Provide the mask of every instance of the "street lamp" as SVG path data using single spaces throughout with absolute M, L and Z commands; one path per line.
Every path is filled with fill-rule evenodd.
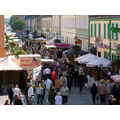
M 58 41 L 58 37 L 59 33 L 58 32 L 56 33 L 57 39 Z
M 78 38 L 76 34 L 74 38 L 75 42 L 75 46 L 77 43 Z

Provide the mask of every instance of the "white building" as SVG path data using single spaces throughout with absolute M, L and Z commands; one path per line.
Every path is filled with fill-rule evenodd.
M 61 38 L 61 42 L 63 43 L 67 43 L 70 44 L 75 45 L 75 39 L 74 39 L 77 34 L 77 37 L 82 41 L 81 46 L 82 46 L 82 50 L 88 51 L 88 16 L 86 15 L 53 15 L 52 18 L 52 33 L 56 34 L 58 32 Z

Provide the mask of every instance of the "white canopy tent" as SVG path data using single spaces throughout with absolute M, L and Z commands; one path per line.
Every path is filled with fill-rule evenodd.
M 99 67 L 103 66 L 101 67 L 108 67 L 106 66 L 110 65 L 111 62 L 109 60 L 102 58 L 99 57 L 90 53 L 89 54 L 76 58 L 75 61 L 77 61 L 79 63 L 84 63 L 89 67 L 99 66 Z
M 41 47 L 46 47 L 47 49 L 52 48 L 56 48 L 56 46 L 54 45 L 44 45 Z
M 90 53 L 88 54 L 87 54 L 83 56 L 76 58 L 75 61 L 77 61 L 79 63 L 88 63 L 94 60 L 98 59 L 98 57 Z
M 54 44 L 54 42 L 57 38 L 57 36 L 55 36 L 49 41 L 45 43 L 48 44 Z
M 7 58 L 1 58 L 0 61 L 0 71 L 6 71 L 11 70 L 9 71 L 16 70 L 14 71 L 20 70 L 24 70 L 22 68 L 17 65 L 12 61 L 10 57 L 5 57 Z
M 116 83 L 120 84 L 120 75 L 111 75 L 110 78 Z
M 111 62 L 108 60 L 103 58 L 99 58 L 97 59 L 92 61 L 88 63 L 87 64 L 88 67 L 92 66 L 90 67 L 94 66 L 105 67 L 109 66 Z
M 41 41 L 48 40 L 45 38 L 42 37 L 34 39 L 38 41 L 40 40 Z
M 41 59 L 41 62 L 54 62 L 54 60 L 52 59 Z

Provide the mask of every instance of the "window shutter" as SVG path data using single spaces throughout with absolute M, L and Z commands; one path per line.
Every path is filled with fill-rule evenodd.
M 114 39 L 114 32 L 112 32 L 112 39 Z M 114 23 L 112 23 L 112 27 L 114 27 Z
M 118 31 L 116 34 L 116 40 L 118 40 Z M 118 28 L 118 22 L 116 25 L 116 28 Z
M 101 24 L 99 24 L 99 37 L 101 37 Z
M 106 24 L 104 24 L 104 38 L 106 38 Z
M 91 24 L 91 37 L 93 37 L 93 24 Z
M 94 37 L 96 37 L 96 24 L 94 24 Z

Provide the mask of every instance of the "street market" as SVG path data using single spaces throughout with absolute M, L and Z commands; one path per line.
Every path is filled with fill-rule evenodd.
M 25 35 L 24 36 L 24 31 L 20 32 L 10 32 L 6 33 L 8 38 L 8 41 L 5 47 L 5 56 L 0 59 L 0 95 L 6 95 L 7 93 L 8 100 L 11 105 L 71 105 L 80 105 L 84 104 L 97 105 L 120 105 L 120 82 L 119 67 L 115 69 L 112 68 L 113 63 L 111 59 L 103 58 L 88 51 L 81 49 L 82 41 L 75 36 L 75 45 L 70 44 L 70 42 L 64 43 L 60 43 L 58 37 L 58 33 L 51 38 L 47 36 L 42 35 L 35 38 Z M 35 31 L 32 36 L 35 36 Z

